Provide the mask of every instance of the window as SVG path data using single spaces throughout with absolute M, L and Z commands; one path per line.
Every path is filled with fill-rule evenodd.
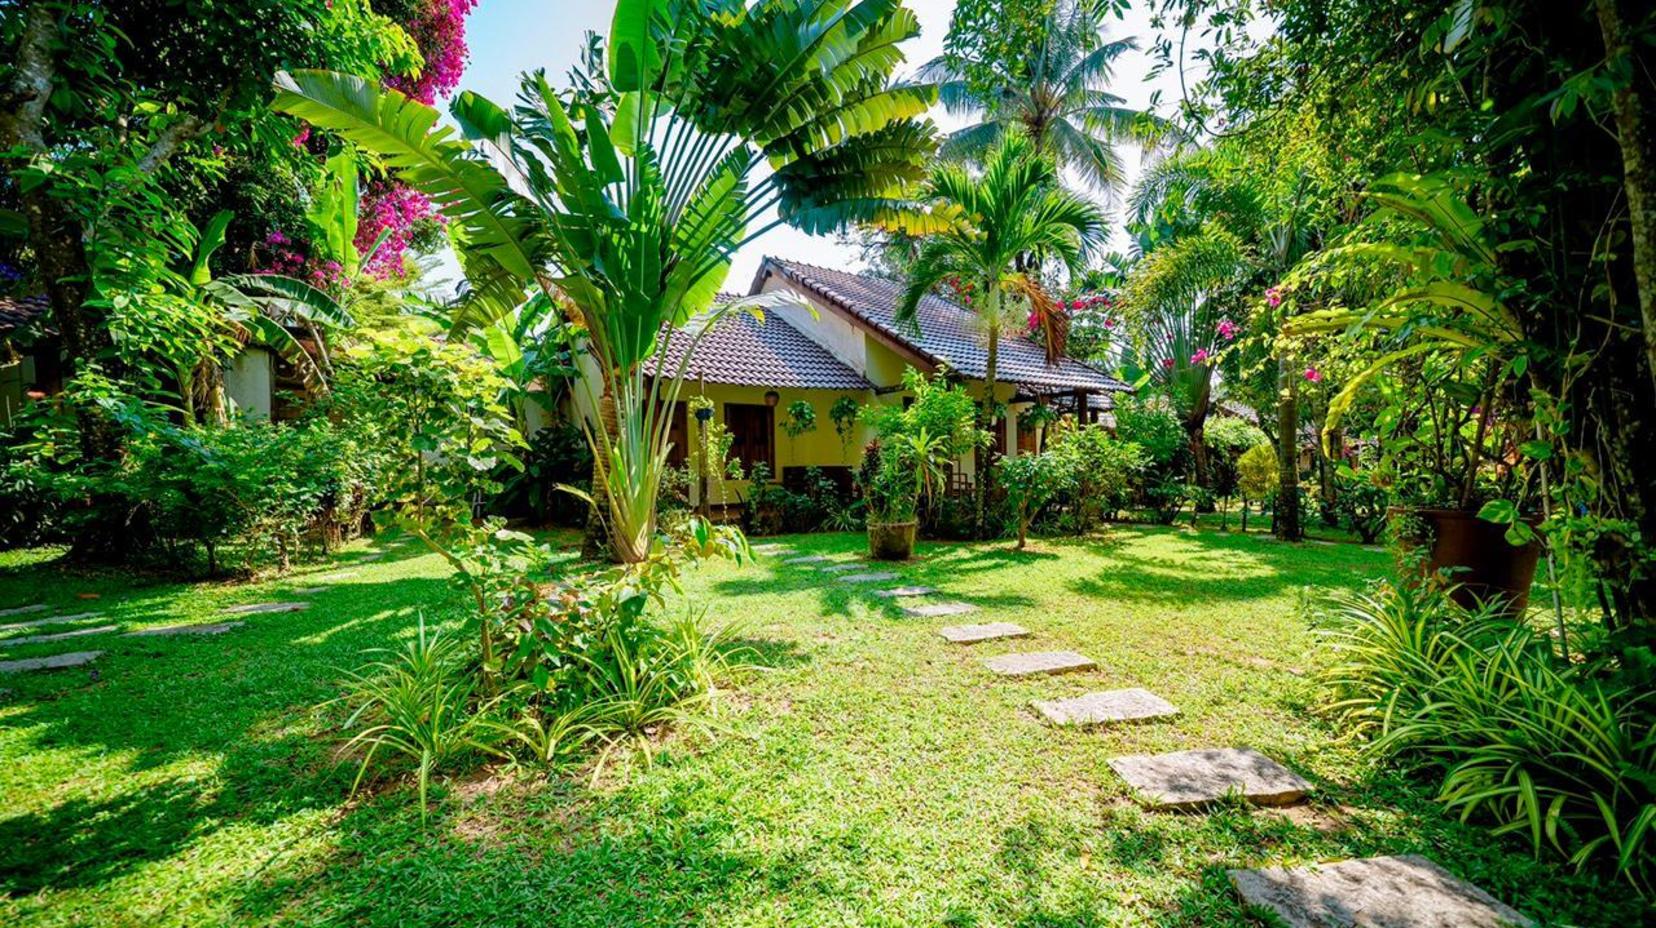
M 724 407 L 725 423 L 733 438 L 731 453 L 742 465 L 745 470 L 751 470 L 755 464 L 762 462 L 770 468 L 774 479 L 776 465 L 774 453 L 774 409 L 766 405 L 725 403 Z

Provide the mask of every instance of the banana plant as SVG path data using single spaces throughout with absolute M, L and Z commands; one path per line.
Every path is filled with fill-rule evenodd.
M 905 42 L 919 32 L 916 17 L 897 0 L 618 0 L 606 49 L 606 74 L 583 75 L 570 90 L 556 91 L 539 71 L 525 76 L 517 104 L 509 109 L 466 91 L 449 108 L 458 130 L 439 123 L 438 111 L 367 79 L 317 70 L 279 75 L 275 107 L 324 129 L 336 131 L 423 193 L 448 217 L 470 290 L 452 322 L 461 333 L 511 313 L 532 290 L 572 308 L 599 371 L 589 426 L 601 506 L 616 555 L 628 563 L 646 559 L 655 534 L 655 497 L 665 463 L 671 411 L 683 374 L 649 366 L 664 333 L 707 315 L 737 250 L 783 222 L 816 234 L 890 213 L 903 186 L 920 178 L 935 144 L 935 129 L 921 118 L 936 96 L 931 88 L 891 82 Z

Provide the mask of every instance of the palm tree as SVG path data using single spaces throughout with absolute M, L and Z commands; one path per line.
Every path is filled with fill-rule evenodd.
M 525 76 L 519 104 L 510 111 L 470 92 L 458 95 L 450 109 L 465 138 L 439 123 L 436 110 L 354 76 L 312 71 L 281 76 L 275 106 L 322 128 L 336 130 L 433 199 L 455 228 L 470 290 L 455 327 L 487 324 L 519 306 L 530 288 L 574 310 L 601 375 L 601 395 L 589 398 L 599 412 L 587 425 L 596 460 L 594 483 L 616 556 L 629 563 L 646 559 L 655 536 L 655 501 L 669 446 L 670 413 L 682 383 L 683 369 L 652 371 L 647 363 L 665 331 L 707 316 L 736 250 L 784 221 L 813 234 L 886 215 L 902 187 L 919 180 L 934 144 L 932 127 L 919 119 L 936 98 L 932 88 L 892 84 L 889 76 L 904 57 L 899 45 L 919 32 L 916 18 L 896 0 L 618 0 L 607 47 L 603 92 L 555 91 L 540 72 Z
M 1164 128 L 1150 114 L 1125 106 L 1126 100 L 1108 91 L 1117 58 L 1139 46 L 1133 37 L 1105 42 L 1098 17 L 1086 4 L 1067 1 L 1056 3 L 1043 28 L 1030 37 L 1028 48 L 1016 61 L 986 63 L 995 76 L 995 87 L 983 88 L 967 78 L 965 62 L 944 54 L 922 67 L 920 78 L 937 83 L 941 101 L 950 114 L 977 117 L 979 121 L 947 135 L 940 153 L 950 159 L 976 160 L 1015 127 L 1029 137 L 1037 149 L 1054 157 L 1061 168 L 1075 171 L 1087 184 L 1104 192 L 1119 188 L 1124 180 L 1116 146 L 1127 141 L 1147 142 Z
M 1080 273 L 1085 255 L 1104 240 L 1105 216 L 1095 203 L 1061 188 L 1055 164 L 1019 131 L 1006 134 L 986 155 L 980 172 L 951 162 L 936 166 L 922 188 L 919 197 L 942 228 L 923 240 L 898 307 L 898 321 L 915 326 L 920 299 L 947 279 L 956 278 L 970 286 L 969 307 L 978 315 L 987 333 L 985 386 L 980 420 L 991 429 L 998 415 L 996 391 L 999 338 L 1010 320 L 1008 295 L 1043 318 L 1052 314 L 1054 305 L 1039 275 L 1044 262 L 1058 258 L 1072 273 Z M 989 474 L 986 451 L 979 453 L 977 519 L 980 532 Z

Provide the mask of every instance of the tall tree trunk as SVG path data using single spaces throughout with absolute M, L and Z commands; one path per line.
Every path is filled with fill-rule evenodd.
M 1205 371 L 1198 384 L 1183 424 L 1186 431 L 1188 444 L 1192 455 L 1194 472 L 1193 477 L 1196 486 L 1205 489 L 1211 487 L 1211 471 L 1208 451 L 1205 441 L 1205 423 L 1211 404 L 1212 369 L 1204 366 Z M 1212 504 L 1198 503 L 1193 509 L 1198 512 L 1214 510 Z
M 1297 541 L 1303 537 L 1298 489 L 1299 483 L 1298 450 L 1299 420 L 1298 384 L 1291 359 L 1284 358 L 1279 363 L 1280 378 L 1278 408 L 1279 458 L 1279 486 L 1274 521 L 1277 537 L 1286 541 Z
M 589 510 L 582 547 L 582 558 L 589 560 L 618 560 L 618 548 L 609 537 L 609 500 L 601 464 L 596 460 L 604 449 L 594 448 L 594 464 L 590 492 L 592 505 Z M 604 433 L 613 436 L 618 428 L 618 417 L 614 398 L 606 379 L 597 414 L 601 417 Z
M 999 326 L 1003 296 L 999 287 L 991 283 L 987 294 L 991 301 L 993 316 L 989 323 L 982 419 L 985 428 L 994 436 L 997 403 L 996 398 L 996 381 L 998 357 Z M 987 538 L 986 512 L 991 483 L 991 465 L 994 449 L 992 441 L 988 447 L 980 447 L 976 455 L 977 463 L 974 533 L 977 538 Z
M 1620 0 L 1596 0 L 1596 9 L 1607 60 L 1613 72 L 1621 71 L 1628 82 L 1613 94 L 1612 104 L 1616 133 L 1621 152 L 1632 237 L 1633 265 L 1642 320 L 1647 373 L 1656 382 L 1656 149 L 1647 95 L 1640 92 L 1648 74 L 1633 46 L 1633 38 L 1622 15 Z

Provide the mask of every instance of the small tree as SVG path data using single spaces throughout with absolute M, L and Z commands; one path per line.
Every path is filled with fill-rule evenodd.
M 1031 521 L 1043 506 L 1073 480 L 1072 472 L 1059 457 L 1051 454 L 1033 454 L 1001 458 L 997 464 L 998 476 L 1007 493 L 1015 514 L 1017 529 L 1017 549 L 1025 549 L 1028 527 Z
M 1264 500 L 1278 488 L 1278 465 L 1276 451 L 1269 443 L 1256 445 L 1245 452 L 1237 462 L 1238 486 L 1242 499 L 1241 517 L 1243 534 L 1247 531 L 1248 504 L 1250 500 Z

